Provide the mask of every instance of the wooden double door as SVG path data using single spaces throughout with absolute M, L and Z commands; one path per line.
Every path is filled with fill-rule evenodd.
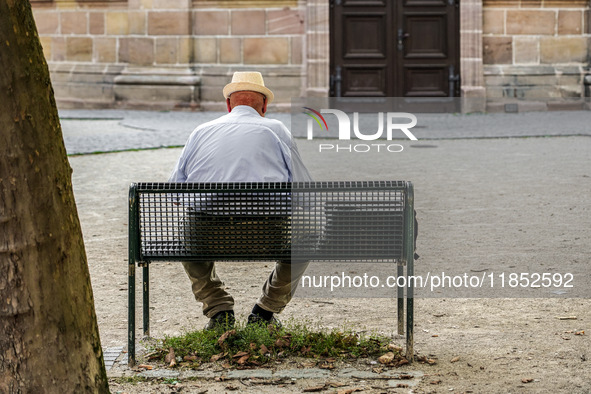
M 330 95 L 334 97 L 450 97 L 459 96 L 460 87 L 459 68 L 459 0 L 330 0 Z

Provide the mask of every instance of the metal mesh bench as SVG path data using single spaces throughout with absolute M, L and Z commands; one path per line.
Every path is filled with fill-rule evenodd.
M 135 183 L 130 186 L 129 197 L 129 281 L 128 350 L 130 367 L 135 364 L 135 275 L 136 265 L 143 268 L 143 334 L 149 336 L 149 264 L 158 261 L 293 261 L 396 263 L 396 276 L 412 277 L 413 273 L 415 242 L 414 197 L 412 183 L 403 181 L 361 182 L 257 183 Z M 413 348 L 413 287 L 397 288 L 397 327 L 399 335 L 404 333 L 404 299 L 406 295 L 406 356 L 412 362 Z

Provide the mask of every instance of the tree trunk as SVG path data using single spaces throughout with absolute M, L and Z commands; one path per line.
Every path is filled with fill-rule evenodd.
M 85 251 L 71 184 L 71 171 L 66 154 L 48 69 L 42 51 L 29 2 L 20 0 L 0 0 L 0 393 L 56 393 L 108 392 L 108 383 L 103 360 Z

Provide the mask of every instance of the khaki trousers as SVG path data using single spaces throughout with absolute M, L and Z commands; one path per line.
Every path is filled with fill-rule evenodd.
M 258 216 L 233 218 L 229 216 L 208 214 L 188 211 L 184 219 L 183 229 L 186 248 L 199 254 L 214 256 L 219 253 L 235 253 L 237 249 L 244 253 L 253 254 L 265 253 L 266 249 L 279 250 L 289 246 L 289 235 L 286 231 L 286 216 L 268 217 Z M 209 318 L 221 311 L 232 310 L 234 306 L 234 298 L 224 289 L 224 284 L 216 273 L 214 261 L 198 261 L 196 262 L 183 262 L 183 266 L 190 279 L 193 293 L 197 301 L 203 303 L 203 314 Z M 300 279 L 309 263 L 304 262 L 293 264 L 288 261 L 279 261 L 263 285 L 261 295 L 256 303 L 265 310 L 276 313 L 281 312 L 290 301 Z
M 204 261 L 206 262 L 182 262 L 185 270 L 190 279 L 195 299 L 203 304 L 203 313 L 206 317 L 210 318 L 220 311 L 232 310 L 234 306 L 234 298 L 224 289 L 224 284 L 216 274 L 214 262 Z M 286 262 L 277 262 L 274 269 L 263 285 L 261 295 L 255 303 L 269 312 L 280 313 L 290 301 L 300 279 L 308 265 L 308 262 L 293 264 Z

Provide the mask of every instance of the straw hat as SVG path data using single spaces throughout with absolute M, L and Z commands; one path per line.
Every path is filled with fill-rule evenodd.
M 261 72 L 235 72 L 233 75 L 232 81 L 223 88 L 223 94 L 226 99 L 229 98 L 232 93 L 239 91 L 251 91 L 258 92 L 266 96 L 267 102 L 268 103 L 272 102 L 274 98 L 273 92 L 266 87 L 265 87 L 263 78 Z

